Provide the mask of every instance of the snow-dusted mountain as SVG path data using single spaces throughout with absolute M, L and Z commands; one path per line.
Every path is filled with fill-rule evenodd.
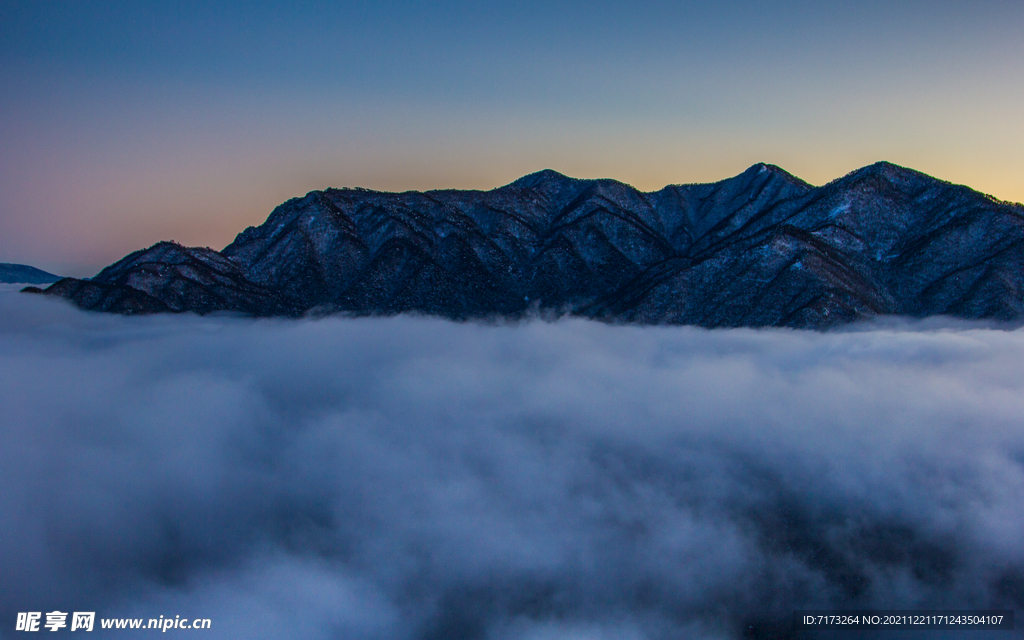
M 675 185 L 647 194 L 615 180 L 577 180 L 546 169 L 491 191 L 441 191 L 388 193 L 357 189 L 315 191 L 277 207 L 262 226 L 248 228 L 220 252 L 163 242 L 125 257 L 89 280 L 63 279 L 46 290 L 86 308 L 120 313 L 233 311 L 262 316 L 333 312 L 388 314 L 412 311 L 454 318 L 515 317 L 537 310 L 625 322 L 739 326 L 824 327 L 882 314 L 933 315 L 1011 320 L 1024 317 L 1024 208 L 890 163 L 878 163 L 816 188 L 772 165 L 759 164 L 732 178 L 709 184 Z

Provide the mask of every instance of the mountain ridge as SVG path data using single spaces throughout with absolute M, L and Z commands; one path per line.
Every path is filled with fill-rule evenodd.
M 419 312 L 453 318 L 518 317 L 535 312 L 574 315 L 615 322 L 823 328 L 880 315 L 947 315 L 976 319 L 1019 320 L 1024 314 L 1024 208 L 892 163 L 878 161 L 816 188 L 774 164 L 757 163 L 736 176 L 712 183 L 671 185 L 647 193 L 612 179 L 576 179 L 546 168 L 489 191 L 448 190 L 389 192 L 352 188 L 316 190 L 278 205 L 262 225 L 248 227 L 221 251 L 161 243 L 129 255 L 87 280 L 63 279 L 46 290 L 88 309 L 125 313 L 226 311 L 261 316 L 340 312 L 361 315 Z

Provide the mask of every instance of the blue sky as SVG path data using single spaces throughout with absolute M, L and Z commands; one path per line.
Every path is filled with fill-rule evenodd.
M 579 177 L 613 177 L 643 189 L 729 177 L 758 161 L 773 162 L 817 185 L 877 160 L 889 160 L 1014 201 L 1024 201 L 1024 4 L 1019 2 L 897 1 L 853 3 L 798 2 L 462 2 L 288 3 L 0 2 L 0 262 L 24 262 L 69 275 L 88 275 L 130 251 L 163 239 L 220 248 L 287 198 L 330 186 L 361 186 L 386 190 L 496 187 L 544 167 Z

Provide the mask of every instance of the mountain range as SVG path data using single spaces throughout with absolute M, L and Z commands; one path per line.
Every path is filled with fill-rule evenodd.
M 612 179 L 584 180 L 545 169 L 490 191 L 445 190 L 393 193 L 354 188 L 317 190 L 279 205 L 262 225 L 246 229 L 221 251 L 162 242 L 129 255 L 89 279 L 63 278 L 45 290 L 87 309 L 127 314 L 165 312 L 235 312 L 259 317 L 336 313 L 363 315 L 415 312 L 459 319 L 563 314 L 624 323 L 823 328 L 882 315 L 924 316 L 945 315 L 970 319 L 1020 320 L 1024 315 L 1024 206 L 1007 202 L 883 161 L 816 188 L 772 164 L 757 164 L 735 177 L 708 184 L 673 185 L 647 193 Z

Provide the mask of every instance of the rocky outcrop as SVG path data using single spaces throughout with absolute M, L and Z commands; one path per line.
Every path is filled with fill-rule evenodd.
M 543 170 L 495 190 L 387 193 L 358 189 L 316 191 L 278 206 L 262 226 L 248 228 L 220 252 L 162 243 L 129 256 L 87 281 L 64 279 L 45 291 L 71 299 L 84 308 L 123 313 L 228 311 L 260 316 L 322 313 L 385 314 L 419 312 L 452 318 L 517 317 L 534 312 L 577 315 L 611 321 L 729 326 L 781 326 L 821 328 L 882 314 L 1016 320 L 1024 316 L 1024 208 L 888 163 L 875 163 L 822 187 L 813 187 L 775 166 L 760 164 L 718 183 L 670 186 L 649 194 L 613 180 L 580 180 Z

